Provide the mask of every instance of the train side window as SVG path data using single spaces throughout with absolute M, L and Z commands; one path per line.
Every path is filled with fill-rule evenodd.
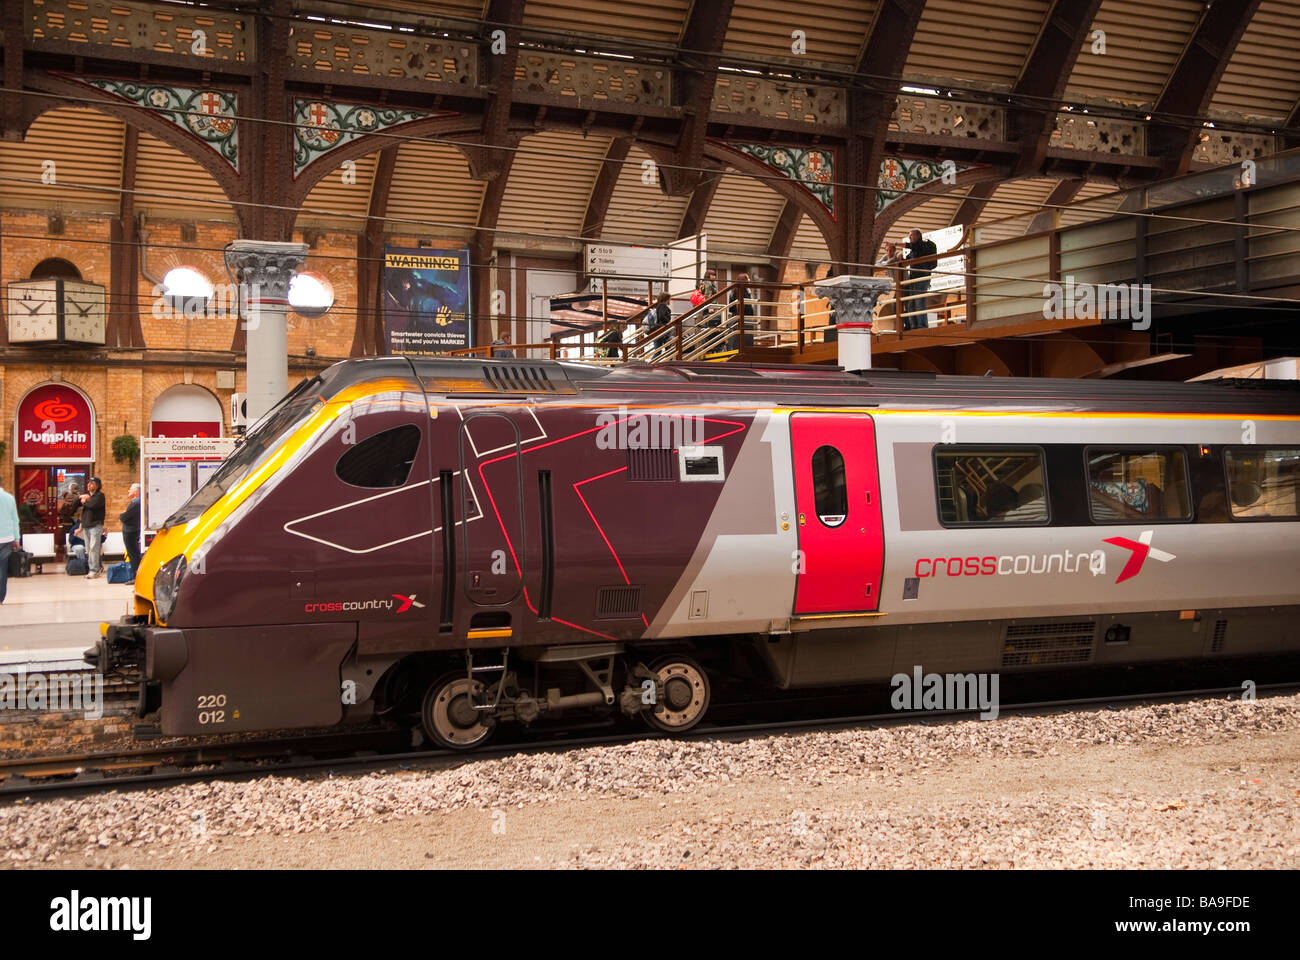
M 1109 449 L 1088 448 L 1085 452 L 1088 479 L 1090 515 L 1094 523 L 1128 523 L 1158 521 L 1185 521 L 1191 519 L 1190 498 L 1185 451 L 1179 448 L 1147 449 Z
M 977 448 L 957 448 L 946 446 L 935 449 L 936 484 L 940 522 L 945 525 L 991 524 L 1002 525 L 1043 525 L 1049 521 L 1042 451 L 1037 449 L 981 447 Z
M 336 475 L 344 482 L 354 486 L 369 488 L 392 488 L 404 484 L 410 472 L 420 442 L 420 431 L 418 427 L 408 424 L 383 431 L 364 440 L 352 447 L 340 457 L 336 465 Z
M 833 446 L 825 445 L 816 449 L 812 456 L 812 469 L 815 509 L 819 520 L 827 527 L 838 527 L 847 519 L 848 501 L 844 462 L 842 454 Z
M 1239 520 L 1300 520 L 1300 448 L 1279 448 L 1249 447 L 1236 449 L 1228 448 L 1224 451 L 1229 503 L 1232 517 Z

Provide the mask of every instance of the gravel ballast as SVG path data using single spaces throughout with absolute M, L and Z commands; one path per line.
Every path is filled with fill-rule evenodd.
M 38 801 L 0 808 L 0 864 L 12 866 L 318 866 L 835 867 L 1293 867 L 1300 862 L 1300 694 L 1254 702 L 1224 699 L 964 721 L 794 733 L 737 740 L 656 741 L 471 761 L 443 770 L 390 770 L 354 776 L 269 777 Z

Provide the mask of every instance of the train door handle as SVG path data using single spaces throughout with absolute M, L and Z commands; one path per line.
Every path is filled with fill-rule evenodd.
M 805 514 L 801 512 L 798 516 L 798 521 L 800 526 L 806 525 L 806 519 Z

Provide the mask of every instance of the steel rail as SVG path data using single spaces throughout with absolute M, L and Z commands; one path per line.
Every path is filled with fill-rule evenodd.
M 408 768 L 417 764 L 436 768 L 513 755 L 540 753 L 594 746 L 609 746 L 649 740 L 693 741 L 743 738 L 759 733 L 776 733 L 821 728 L 884 727 L 968 717 L 979 712 L 977 707 L 965 710 L 923 710 L 699 727 L 682 734 L 672 735 L 649 730 L 587 737 L 554 737 L 544 741 L 490 744 L 469 753 L 443 749 L 378 753 L 353 745 L 351 755 L 339 757 L 301 756 L 304 748 L 315 742 L 319 751 L 338 750 L 343 738 L 392 738 L 396 731 L 356 731 L 271 740 L 199 746 L 159 748 L 92 755 L 0 760 L 0 802 L 123 789 L 145 789 L 161 785 L 347 769 L 359 771 L 390 766 Z M 1067 711 L 1105 704 L 1184 701 L 1241 692 L 1241 686 L 1219 687 L 1038 701 L 1000 705 L 999 716 L 1056 710 Z M 1300 682 L 1259 685 L 1257 694 L 1279 695 L 1300 689 Z M 146 768 L 151 772 L 108 776 L 109 771 Z M 188 754 L 190 759 L 179 764 L 164 761 Z

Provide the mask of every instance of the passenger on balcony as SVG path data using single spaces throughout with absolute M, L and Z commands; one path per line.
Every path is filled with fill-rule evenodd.
M 729 314 L 734 317 L 737 313 L 735 306 L 739 301 L 743 301 L 743 316 L 737 318 L 737 332 L 730 335 L 725 350 L 739 350 L 741 342 L 740 332 L 748 317 L 755 315 L 756 311 L 753 292 L 747 286 L 750 280 L 748 273 L 740 273 L 735 279 L 737 286 L 731 293 L 729 299 Z
M 650 333 L 668 326 L 672 321 L 670 297 L 667 291 L 662 291 L 658 296 L 652 309 L 647 316 L 646 330 Z M 666 344 L 668 337 L 666 333 L 654 340 L 651 348 L 656 350 Z
M 497 339 L 492 342 L 492 347 L 491 356 L 495 358 L 515 358 L 514 350 L 510 349 L 511 339 L 508 333 L 501 332 Z
M 705 300 L 717 294 L 717 289 L 716 270 L 710 269 L 706 272 L 704 281 L 700 285 L 700 290 Z
M 905 296 L 917 298 L 906 302 L 906 312 L 923 311 L 913 316 L 905 317 L 905 329 L 917 329 L 929 326 L 930 318 L 928 311 L 930 300 L 928 295 L 931 272 L 937 264 L 937 248 L 933 241 L 925 240 L 918 229 L 912 229 L 908 235 L 907 260 L 919 260 L 909 266 Z

